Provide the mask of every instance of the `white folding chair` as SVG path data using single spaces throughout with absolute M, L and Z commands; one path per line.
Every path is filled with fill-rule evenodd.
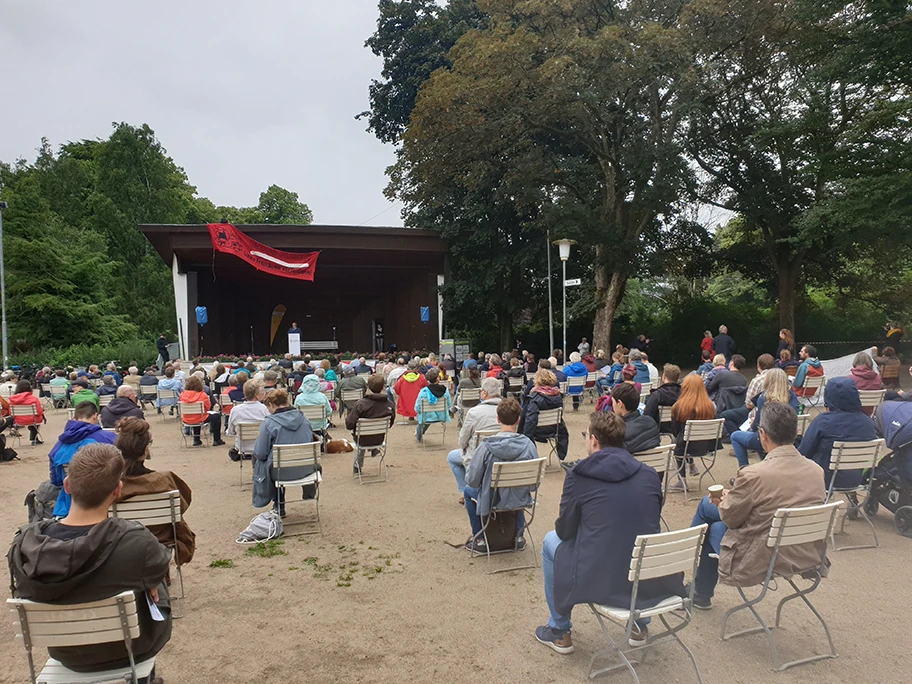
M 508 377 L 509 390 L 508 393 L 518 400 L 520 399 L 525 383 L 523 377 Z
M 652 389 L 647 389 L 647 386 L 642 386 L 641 391 L 639 397 L 639 403 L 644 406 L 648 399 Z
M 558 383 L 559 391 L 563 399 L 566 395 L 568 390 L 569 381 L 565 381 Z
M 236 444 L 240 445 L 254 443 L 259 435 L 261 427 L 261 422 L 249 421 L 249 422 L 237 422 L 234 427 L 236 434 Z M 243 487 L 243 464 L 245 460 L 253 460 L 255 457 L 252 451 L 238 448 L 239 456 L 239 484 Z M 251 466 L 251 472 L 253 475 L 253 469 Z
M 552 456 L 556 455 L 558 443 L 560 426 L 562 422 L 562 415 L 563 409 L 559 407 L 558 408 L 545 410 L 539 412 L 538 423 L 538 427 L 553 427 L 553 431 L 546 439 L 550 449 L 548 456 L 548 467 L 552 466 Z
M 161 414 L 160 413 L 162 420 L 165 420 L 166 416 L 176 404 L 176 401 L 167 405 L 167 406 L 160 402 L 165 401 L 178 400 L 180 394 L 175 390 L 164 389 L 156 388 L 157 406 L 162 409 Z M 165 411 L 166 407 L 170 411 Z
M 874 536 L 874 544 L 868 544 L 838 547 L 836 544 L 835 531 L 831 532 L 830 540 L 835 551 L 864 548 L 877 548 L 879 544 L 875 527 L 864 509 L 864 503 L 858 503 L 857 493 L 864 492 L 865 498 L 869 497 L 873 470 L 882 455 L 886 450 L 886 444 L 884 439 L 861 442 L 850 442 L 840 441 L 834 442 L 829 467 L 831 477 L 826 500 L 828 504 L 835 494 L 844 494 L 849 508 L 841 521 L 840 534 L 844 533 L 846 519 L 851 515 L 861 515 L 871 528 Z M 863 478 L 859 485 L 851 487 L 835 487 L 839 472 L 855 471 L 860 473 L 868 469 L 868 476 Z
M 344 416 L 344 412 L 364 397 L 365 393 L 365 389 L 356 389 L 352 390 L 343 390 L 340 392 L 339 413 L 340 417 Z
M 583 399 L 583 395 L 585 390 L 586 377 L 582 376 L 572 376 L 567 378 L 566 396 L 579 398 L 580 403 Z M 573 391 L 577 389 L 581 390 L 577 394 Z
M 597 400 L 599 394 L 596 383 L 598 376 L 597 370 L 588 373 L 586 378 L 584 394 L 589 395 L 592 404 Z
M 485 438 L 499 434 L 502 431 L 498 428 L 492 428 L 488 429 L 482 429 L 474 431 L 472 438 L 472 446 L 473 452 L 480 444 Z
M 727 640 L 737 636 L 764 631 L 770 645 L 775 670 L 780 671 L 792 666 L 838 656 L 829 631 L 822 617 L 807 597 L 820 584 L 826 564 L 826 539 L 831 536 L 838 510 L 843 504 L 839 502 L 801 508 L 780 509 L 775 513 L 767 540 L 767 546 L 773 549 L 766 576 L 759 595 L 749 601 L 742 588 L 736 587 L 744 603 L 727 611 L 722 621 L 721 638 Z M 823 626 L 830 646 L 830 653 L 817 655 L 780 664 L 775 641 L 770 629 L 754 607 L 766 596 L 773 581 L 775 590 L 778 578 L 784 580 L 796 591 L 779 601 L 776 613 L 775 629 L 780 626 L 782 609 L 785 603 L 799 597 L 810 609 Z M 816 543 L 820 549 L 820 561 L 814 565 L 788 576 L 774 571 L 781 547 Z M 761 626 L 726 634 L 727 622 L 733 614 L 747 608 Z M 791 578 L 795 575 L 813 583 L 808 588 L 800 589 Z
M 385 461 L 388 436 L 392 420 L 392 416 L 388 418 L 359 418 L 356 422 L 355 429 L 353 434 L 355 443 L 354 462 L 356 472 L 352 477 L 358 479 L 360 484 L 369 484 L 388 481 L 388 467 Z M 377 475 L 368 479 L 364 477 L 363 457 L 361 453 L 375 450 L 379 453 L 379 458 Z M 380 445 L 361 446 L 360 442 L 363 437 L 372 436 L 382 436 L 382 441 Z M 361 464 L 359 468 L 359 455 Z
M 330 410 L 324 403 L 319 405 L 309 405 L 299 406 L 298 410 L 303 414 L 310 424 L 314 433 L 320 436 L 321 450 L 325 450 L 326 434 L 328 430 L 328 421 Z M 321 424 L 325 426 L 322 430 L 317 430 L 312 427 L 316 424 Z
M 138 395 L 138 400 L 141 407 L 146 404 L 148 404 L 153 407 L 155 406 L 155 402 L 158 397 L 157 387 L 153 385 L 140 385 Z
M 54 408 L 54 401 L 52 395 L 52 386 L 48 383 L 40 383 L 40 391 L 41 399 L 47 408 Z
M 114 399 L 116 395 L 114 394 L 108 394 L 104 395 L 101 395 L 98 397 L 99 401 L 99 407 L 102 408 L 110 404 Z
M 825 390 L 826 376 L 810 376 L 806 375 L 801 386 L 805 391 L 805 396 L 798 398 L 802 403 L 811 407 L 815 407 L 819 404 Z M 815 390 L 813 394 L 808 397 L 807 390 Z
M 446 436 L 446 429 L 449 418 L 445 403 L 445 399 L 441 398 L 437 403 L 431 404 L 428 400 L 423 399 L 419 402 L 418 419 L 419 424 L 429 425 L 438 424 L 442 424 L 442 440 L 441 444 L 445 446 Z M 441 413 L 445 416 L 443 420 L 428 420 L 424 418 L 425 414 L 430 414 L 432 413 Z M 422 436 L 421 444 L 426 449 L 427 441 L 427 431 Z
M 320 441 L 310 443 L 281 445 L 273 445 L 273 475 L 275 487 L 280 490 L 293 486 L 315 486 L 316 492 L 314 499 L 316 515 L 314 519 L 289 522 L 283 520 L 283 524 L 286 529 L 294 525 L 307 525 L 311 523 L 317 523 L 317 528 L 296 533 L 290 536 L 315 533 L 321 530 L 319 506 L 320 486 L 322 479 L 321 473 L 315 469 L 319 466 Z M 302 467 L 311 467 L 315 470 L 311 474 L 301 477 L 296 476 L 294 470 Z
M 883 402 L 886 390 L 859 390 L 859 394 L 861 401 L 862 408 L 876 408 Z
M 628 576 L 632 586 L 630 607 L 589 604 L 610 646 L 591 655 L 588 675 L 589 679 L 626 666 L 637 683 L 639 679 L 628 655 L 642 651 L 642 659 L 635 664 L 644 663 L 650 647 L 674 639 L 687 655 L 701 684 L 703 680 L 693 654 L 678 635 L 692 620 L 694 586 L 692 582 L 688 596 L 668 596 L 650 608 L 638 609 L 636 606 L 640 582 L 689 572 L 694 576 L 698 565 L 707 524 L 670 532 L 636 536 Z M 637 630 L 636 621 L 657 616 L 666 630 L 658 633 L 650 629 L 648 638 L 640 645 L 628 646 L 632 634 Z M 604 655 L 617 656 L 621 662 L 598 670 L 593 670 L 596 659 Z M 608 628 L 611 623 L 624 627 L 625 633 L 620 645 L 612 637 Z M 674 617 L 675 625 L 670 624 L 665 616 Z
M 688 420 L 685 426 L 683 437 L 684 441 L 684 452 L 681 457 L 685 464 L 688 458 L 700 459 L 703 470 L 699 478 L 697 491 L 702 491 L 702 483 L 704 476 L 708 475 L 715 484 L 715 479 L 711 472 L 715 462 L 717 453 L 724 428 L 724 419 L 698 420 L 694 419 Z M 701 455 L 693 455 L 689 453 L 692 443 L 712 440 L 712 447 L 710 451 Z M 684 494 L 686 502 L 688 499 L 688 489 L 685 482 Z
M 675 435 L 670 432 L 662 432 L 662 427 L 667 425 L 669 428 L 672 421 L 672 406 L 659 406 L 660 436 L 669 436 L 674 442 Z
M 457 398 L 456 403 L 458 418 L 458 426 L 461 428 L 464 419 L 464 415 L 466 411 L 480 403 L 480 388 L 466 388 L 457 392 Z
M 797 416 L 798 420 L 797 427 L 797 439 L 803 436 L 812 418 L 809 414 L 802 414 Z
M 122 519 L 137 522 L 148 528 L 157 526 L 170 525 L 172 529 L 172 541 L 164 545 L 171 550 L 180 583 L 180 598 L 184 598 L 184 586 L 181 567 L 178 560 L 177 551 L 177 523 L 182 521 L 180 495 L 176 489 L 171 491 L 134 496 L 124 501 L 113 503 L 109 509 L 108 517 Z
M 492 501 L 491 512 L 482 518 L 482 530 L 472 537 L 473 541 L 484 538 L 488 565 L 488 574 L 539 567 L 538 555 L 535 551 L 534 543 L 529 528 L 534 518 L 538 489 L 540 485 L 545 465 L 544 457 L 530 460 L 509 462 L 497 461 L 492 463 L 492 472 L 490 485 Z M 511 511 L 524 515 L 524 527 L 516 535 L 515 539 L 528 535 L 527 544 L 531 549 L 535 564 L 491 570 L 491 553 L 486 530 L 499 513 L 506 513 Z M 515 509 L 497 508 L 498 494 L 497 489 L 521 488 L 530 490 L 530 505 Z M 481 555 L 481 551 L 476 551 L 473 546 L 469 558 Z M 492 552 L 495 554 L 517 551 L 515 544 L 513 549 Z
M 671 462 L 673 458 L 674 444 L 670 444 L 639 452 L 633 454 L 634 458 L 656 470 L 663 482 L 663 503 L 667 497 L 667 490 L 672 470 Z M 669 530 L 667 523 L 662 516 L 661 521 L 665 526 L 666 530 Z
M 176 405 L 177 409 L 181 437 L 182 441 L 181 448 L 187 447 L 187 438 L 191 437 L 195 439 L 193 432 L 194 428 L 200 430 L 200 437 L 208 446 L 210 439 L 210 430 L 207 421 L 208 413 L 203 402 L 180 402 Z M 200 417 L 202 422 L 189 422 L 185 419 L 189 417 Z
M 74 419 L 75 409 L 74 407 L 68 407 L 67 410 L 68 416 L 68 420 L 72 420 Z
M 96 684 L 100 682 L 136 682 L 141 678 L 148 678 L 155 666 L 155 657 L 136 663 L 132 648 L 133 642 L 140 634 L 136 597 L 132 591 L 126 591 L 113 597 L 93 602 L 76 604 L 46 604 L 18 598 L 7 599 L 16 632 L 16 638 L 22 641 L 26 650 L 31 684 Z M 129 660 L 126 667 L 87 673 L 75 672 L 65 667 L 57 660 L 49 658 L 40 673 L 36 675 L 32 648 L 84 646 L 114 642 L 123 640 Z
M 40 429 L 41 423 L 38 417 L 37 405 L 33 404 L 18 405 L 10 404 L 10 415 L 14 418 L 28 418 L 29 422 L 23 424 L 19 424 L 14 420 L 14 427 L 19 428 L 15 432 L 11 432 L 11 436 L 15 436 L 18 440 L 17 444 L 21 446 L 22 433 L 20 429 L 32 426 L 36 427 L 36 439 L 41 437 Z

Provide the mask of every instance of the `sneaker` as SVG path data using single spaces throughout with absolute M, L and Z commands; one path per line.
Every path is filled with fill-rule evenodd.
M 679 476 L 676 482 L 668 486 L 668 492 L 687 492 L 686 481 Z
M 526 544 L 526 540 L 521 536 L 516 538 L 515 543 L 515 551 L 524 551 Z
M 703 610 L 712 610 L 712 602 L 711 598 L 701 596 L 694 592 L 693 599 L 693 606 L 698 609 Z M 689 583 L 685 588 L 685 593 L 689 594 L 691 586 Z
M 487 554 L 487 548 L 484 539 L 480 538 L 477 539 L 473 537 L 466 542 L 465 547 L 466 549 L 477 553 Z
M 688 466 L 689 475 L 698 477 L 700 473 L 695 463 L 691 462 Z
M 634 629 L 631 633 L 627 643 L 632 647 L 638 647 L 644 645 L 648 639 L 648 628 L 644 626 L 642 628 L 635 624 L 634 625 Z
M 574 649 L 572 642 L 570 631 L 564 632 L 560 632 L 546 625 L 536 628 L 535 633 L 535 637 L 537 641 L 551 648 L 558 653 L 564 655 L 573 653 Z

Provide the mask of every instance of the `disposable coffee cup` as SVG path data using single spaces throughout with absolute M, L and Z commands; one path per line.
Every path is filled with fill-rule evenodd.
M 710 498 L 716 500 L 721 500 L 724 489 L 724 486 L 720 484 L 709 485 L 708 490 Z

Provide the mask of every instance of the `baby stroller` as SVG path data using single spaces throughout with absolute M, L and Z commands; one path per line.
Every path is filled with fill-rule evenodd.
M 874 415 L 875 428 L 878 434 L 886 440 L 886 444 L 891 453 L 884 457 L 874 469 L 870 494 L 864 504 L 864 510 L 870 516 L 875 515 L 881 504 L 893 513 L 897 530 L 900 535 L 912 538 L 912 402 L 902 401 L 887 401 L 877 408 Z

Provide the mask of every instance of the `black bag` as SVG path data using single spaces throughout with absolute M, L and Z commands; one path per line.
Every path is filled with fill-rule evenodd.
M 7 462 L 18 458 L 18 455 L 16 451 L 6 446 L 6 439 L 5 435 L 0 434 L 0 462 Z
M 517 525 L 516 511 L 494 511 L 491 514 L 489 523 L 485 531 L 489 551 L 493 552 L 498 551 L 511 550 L 515 548 L 516 531 Z

